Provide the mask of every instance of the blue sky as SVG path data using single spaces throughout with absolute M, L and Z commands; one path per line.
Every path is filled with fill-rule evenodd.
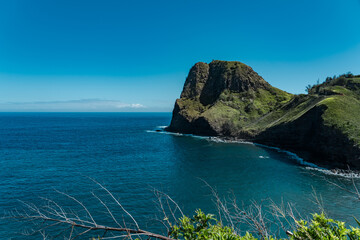
M 306 85 L 315 83 L 319 79 L 350 71 L 360 75 L 360 0 L 354 0 L 298 0 L 210 1 L 195 0 L 167 1 L 139 1 L 105 0 L 101 1 L 33 0 L 0 1 L 0 111 L 171 111 L 175 100 L 179 96 L 187 74 L 191 66 L 198 61 L 209 62 L 214 59 L 241 61 L 251 66 L 272 85 L 292 93 L 303 93 Z

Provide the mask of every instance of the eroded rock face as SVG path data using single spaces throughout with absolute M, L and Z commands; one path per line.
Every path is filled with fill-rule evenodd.
M 205 82 L 205 84 L 200 95 L 200 102 L 204 105 L 212 104 L 218 99 L 220 95 L 224 90 L 228 90 L 234 93 L 240 93 L 249 91 L 261 88 L 267 89 L 271 86 L 250 67 L 242 63 L 238 62 L 212 61 L 209 65 L 209 71 L 208 78 Z
M 260 76 L 250 67 L 240 62 L 213 61 L 209 64 L 201 62 L 195 64 L 191 69 L 185 82 L 183 90 L 181 94 L 180 99 L 176 100 L 171 123 L 168 129 L 169 131 L 213 136 L 218 135 L 229 135 L 234 136 L 241 133 L 249 136 L 249 133 L 241 130 L 241 124 L 235 128 L 232 127 L 242 116 L 244 123 L 252 121 L 251 119 L 266 114 L 280 102 L 289 97 L 289 94 L 273 87 Z M 264 109 L 260 109 L 262 104 L 258 99 L 264 91 L 269 99 Z M 231 102 L 240 102 L 241 104 L 236 106 Z
M 347 77 L 343 76 L 313 87 L 308 95 L 292 95 L 270 85 L 250 67 L 240 62 L 214 61 L 208 64 L 199 62 L 192 67 L 187 78 L 180 98 L 176 100 L 171 123 L 167 130 L 175 132 L 209 136 L 220 136 L 253 141 L 264 144 L 283 148 L 297 153 L 307 161 L 311 161 L 326 167 L 351 168 L 360 169 L 360 114 L 360 76 Z
M 209 74 L 209 65 L 205 63 L 201 62 L 199 62 L 194 65 L 191 69 L 185 82 L 183 90 L 181 94 L 181 98 L 187 98 L 194 99 L 199 97 L 203 90 L 204 86 L 207 81 Z

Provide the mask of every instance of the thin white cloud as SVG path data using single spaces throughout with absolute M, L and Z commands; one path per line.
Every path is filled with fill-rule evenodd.
M 145 106 L 139 103 L 125 103 L 120 101 L 114 100 L 92 99 L 82 99 L 78 100 L 58 101 L 46 101 L 24 102 L 12 102 L 0 103 L 0 111 L 82 111 L 80 112 L 87 111 L 111 112 L 116 111 L 139 111 L 146 108 Z

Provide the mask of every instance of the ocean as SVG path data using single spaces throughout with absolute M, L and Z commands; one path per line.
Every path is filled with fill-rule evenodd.
M 100 224 L 114 224 L 101 204 L 92 193 L 101 198 L 110 206 L 119 222 L 129 222 L 129 218 L 91 178 L 105 186 L 137 221 L 141 228 L 160 232 L 164 230 L 156 219 L 161 218 L 161 212 L 157 207 L 154 189 L 160 190 L 170 196 L 182 208 L 184 213 L 190 215 L 197 209 L 216 214 L 216 207 L 209 185 L 216 190 L 221 198 L 236 198 L 240 205 L 247 206 L 254 201 L 259 202 L 270 199 L 276 203 L 292 203 L 304 217 L 320 210 L 314 202 L 314 192 L 321 200 L 328 216 L 354 224 L 353 216 L 360 217 L 359 200 L 349 193 L 331 183 L 335 183 L 352 190 L 353 182 L 358 183 L 358 179 L 332 175 L 328 172 L 301 164 L 301 160 L 294 155 L 278 149 L 273 149 L 249 143 L 227 143 L 210 138 L 166 133 L 162 129 L 170 123 L 172 113 L 0 113 L 0 211 L 4 217 L 0 219 L 0 239 L 40 239 L 41 235 L 22 235 L 34 228 L 30 222 L 18 221 L 8 216 L 17 209 L 21 210 L 26 202 L 39 206 L 44 203 L 44 198 L 55 200 L 60 205 L 83 214 L 80 205 L 57 191 L 74 196 L 85 205 Z M 56 235 L 62 226 L 55 226 L 49 233 Z

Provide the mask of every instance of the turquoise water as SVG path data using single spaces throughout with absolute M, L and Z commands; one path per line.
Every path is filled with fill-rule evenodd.
M 22 206 L 18 200 L 40 204 L 42 196 L 55 199 L 62 205 L 77 209 L 79 206 L 54 191 L 56 189 L 75 196 L 88 206 L 100 223 L 110 223 L 104 211 L 91 194 L 91 190 L 100 196 L 105 196 L 93 182 L 87 178 L 89 176 L 102 183 L 119 198 L 124 207 L 137 219 L 141 227 L 160 232 L 160 227 L 154 219 L 159 213 L 155 206 L 152 188 L 160 189 L 168 194 L 189 214 L 199 207 L 208 212 L 216 213 L 209 188 L 199 179 L 205 180 L 224 197 L 234 194 L 239 202 L 246 204 L 253 200 L 259 201 L 269 198 L 278 203 L 282 200 L 292 202 L 303 215 L 317 210 L 311 196 L 314 189 L 321 196 L 328 213 L 331 217 L 353 222 L 352 216 L 360 216 L 359 201 L 344 191 L 324 180 L 324 177 L 350 188 L 352 184 L 351 179 L 330 175 L 299 165 L 295 159 L 286 153 L 246 143 L 223 143 L 195 137 L 169 134 L 153 131 L 169 124 L 171 117 L 171 113 L 0 113 L 0 162 L 2 170 L 0 172 L 0 212 L 5 213 Z M 40 239 L 36 237 L 18 235 L 30 224 L 0 219 L 0 239 Z M 114 211 L 118 219 L 126 218 L 117 207 Z

